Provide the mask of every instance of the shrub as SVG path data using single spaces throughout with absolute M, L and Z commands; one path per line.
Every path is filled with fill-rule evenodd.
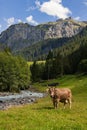
M 24 88 L 22 87 L 27 88 L 29 85 L 29 68 L 26 61 L 20 57 L 15 57 L 10 54 L 9 55 L 5 52 L 1 52 L 0 55 L 0 91 L 18 91 L 22 88 L 20 87 Z
M 83 61 L 82 59 L 78 66 L 78 71 L 81 72 L 86 72 L 87 74 L 87 59 L 83 59 Z

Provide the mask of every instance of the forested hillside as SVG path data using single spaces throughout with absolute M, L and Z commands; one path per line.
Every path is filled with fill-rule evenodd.
M 32 77 L 31 77 L 33 81 L 38 81 L 44 79 L 52 79 L 65 74 L 69 74 L 82 73 L 86 74 L 87 72 L 87 26 L 80 34 L 74 37 L 71 38 L 73 39 L 68 40 L 67 44 L 64 44 L 66 45 L 60 47 L 60 48 L 53 51 L 52 50 L 50 51 L 49 52 L 46 58 L 46 63 L 43 65 L 45 66 L 37 64 L 36 61 L 35 61 L 31 67 L 31 69 Z M 55 54 L 56 52 L 56 56 Z M 35 72 L 37 73 L 34 73 Z
M 19 51 L 17 51 L 16 50 L 15 55 L 22 55 L 25 59 L 29 61 L 32 60 L 44 60 L 45 59 L 47 55 L 50 50 L 54 50 L 54 49 L 58 48 L 67 43 L 67 41 L 71 38 L 61 38 L 59 39 L 50 39 L 41 41 L 33 45 L 23 49 Z
M 22 51 L 16 51 L 15 55 L 16 54 L 21 55 L 28 60 L 41 60 L 46 58 L 46 56 L 51 49 L 56 57 L 57 54 L 59 50 L 62 54 L 62 55 L 66 55 L 70 54 L 79 49 L 79 47 L 84 45 L 87 44 L 87 27 L 85 27 L 80 33 L 75 36 L 74 36 L 71 38 L 66 38 L 54 39 L 50 39 L 42 41 L 39 42 L 34 45 L 31 46 L 21 50 Z

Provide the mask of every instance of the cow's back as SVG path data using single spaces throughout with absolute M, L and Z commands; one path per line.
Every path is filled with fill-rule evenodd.
M 72 97 L 71 90 L 68 88 L 55 88 L 55 97 L 62 99 L 67 99 Z

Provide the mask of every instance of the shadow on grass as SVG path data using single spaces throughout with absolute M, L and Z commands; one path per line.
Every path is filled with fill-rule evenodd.
M 49 110 L 54 109 L 54 107 L 50 107 L 46 106 L 48 107 L 43 107 L 33 108 L 33 110 Z

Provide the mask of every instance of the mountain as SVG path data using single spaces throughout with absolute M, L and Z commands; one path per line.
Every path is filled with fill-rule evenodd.
M 60 51 L 62 55 L 67 56 L 65 55 L 69 55 L 73 53 L 79 49 L 80 47 L 82 48 L 86 48 L 83 46 L 87 45 L 87 26 L 83 28 L 77 35 L 67 38 L 67 37 L 65 38 L 49 39 L 38 42 L 35 44 L 20 50 L 21 51 L 16 51 L 15 54 L 17 55 L 21 55 L 28 60 L 38 60 L 45 59 L 46 56 L 51 49 L 55 55 L 59 52 L 57 51 Z
M 10 26 L 7 30 L 3 31 L 0 35 L 0 44 L 4 45 L 2 46 L 10 47 L 10 49 L 14 52 L 18 50 L 18 51 L 26 47 L 28 47 L 37 43 L 38 42 L 43 41 L 49 39 L 53 39 L 62 38 L 71 37 L 79 33 L 87 24 L 86 22 L 81 22 L 73 20 L 70 16 L 69 18 L 68 18 L 64 20 L 60 19 L 55 22 L 50 22 L 42 24 L 35 26 L 30 25 L 26 23 L 21 23 Z

